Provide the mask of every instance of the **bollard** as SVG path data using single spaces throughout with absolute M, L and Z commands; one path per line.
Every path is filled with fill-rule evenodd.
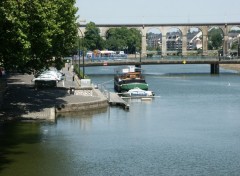
M 70 87 L 70 94 L 74 95 L 75 91 L 75 87 Z

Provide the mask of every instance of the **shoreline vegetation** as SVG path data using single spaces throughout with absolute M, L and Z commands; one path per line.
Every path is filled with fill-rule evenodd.
M 240 64 L 220 64 L 220 68 L 221 67 L 225 69 L 234 70 L 240 72 Z

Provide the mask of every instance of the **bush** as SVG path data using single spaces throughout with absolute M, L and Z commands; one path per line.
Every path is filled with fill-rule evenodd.
M 147 54 L 147 58 L 149 58 L 153 57 L 153 54 Z

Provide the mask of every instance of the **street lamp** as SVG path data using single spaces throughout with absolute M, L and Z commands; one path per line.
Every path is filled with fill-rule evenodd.
M 80 44 L 81 46 L 80 42 L 81 40 L 79 36 L 77 37 L 79 37 L 78 42 L 78 53 L 79 57 L 78 60 L 79 58 L 78 63 L 78 69 L 80 75 L 80 61 L 81 53 Z
M 81 58 L 81 49 L 82 49 L 83 61 L 84 62 L 83 34 L 82 31 L 79 29 L 80 33 L 81 33 L 81 38 L 80 38 L 80 36 L 79 36 L 79 60 L 78 61 L 79 61 L 79 63 L 78 63 L 78 70 L 79 70 L 79 74 L 80 74 L 80 58 Z M 84 72 L 83 72 L 83 78 L 84 78 Z M 82 41 L 81 41 L 81 38 L 82 38 Z M 81 41 L 81 44 L 80 44 L 80 41 Z M 80 46 L 82 47 L 80 48 Z M 85 65 L 83 64 L 83 65 Z
M 80 28 L 80 23 L 83 23 L 81 22 L 85 23 L 87 21 L 85 20 L 80 20 L 78 24 L 78 31 L 80 32 L 82 40 L 81 44 L 82 48 L 81 46 L 82 50 L 83 60 L 83 78 L 85 77 L 85 73 L 84 58 L 84 40 L 83 42 L 84 38 L 83 36 L 84 36 Z M 78 32 L 79 42 L 79 64 L 78 62 L 79 66 L 79 74 L 80 72 L 80 56 L 81 58 L 80 49 L 80 36 Z

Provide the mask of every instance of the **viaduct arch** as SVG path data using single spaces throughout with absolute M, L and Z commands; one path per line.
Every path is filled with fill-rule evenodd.
M 240 27 L 240 23 L 194 23 L 192 24 L 96 24 L 96 25 L 100 30 L 100 36 L 104 38 L 106 38 L 106 34 L 109 29 L 112 28 L 122 27 L 133 28 L 137 29 L 141 32 L 142 36 L 142 40 L 141 53 L 144 57 L 146 54 L 146 47 L 147 49 L 146 36 L 148 31 L 153 28 L 158 29 L 162 34 L 162 54 L 163 56 L 167 55 L 167 40 L 166 36 L 168 31 L 172 28 L 178 28 L 182 33 L 182 53 L 183 55 L 187 55 L 187 34 L 189 29 L 192 28 L 199 28 L 202 32 L 203 56 L 204 55 L 208 56 L 208 30 L 213 27 L 217 27 L 221 29 L 223 32 L 223 54 L 226 55 L 228 50 L 228 34 L 232 27 Z M 79 28 L 82 33 L 80 35 L 84 34 L 86 25 L 83 25 L 79 27 Z

